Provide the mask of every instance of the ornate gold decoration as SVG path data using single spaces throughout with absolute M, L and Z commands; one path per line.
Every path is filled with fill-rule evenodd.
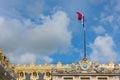
M 114 66 L 115 64 L 111 61 L 108 65 L 107 69 L 112 71 L 113 69 L 114 71 Z
M 0 48 L 0 62 L 2 62 L 2 50 Z
M 90 65 L 89 61 L 85 58 L 83 58 L 83 60 L 79 62 L 81 69 L 85 71 L 89 70 L 90 66 Z
M 1 50 L 3 49 L 0 49 L 0 53 L 1 55 L 3 51 Z
M 97 67 L 100 65 L 99 62 L 96 62 L 95 65 Z

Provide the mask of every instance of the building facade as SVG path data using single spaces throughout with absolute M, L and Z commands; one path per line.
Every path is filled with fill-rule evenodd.
M 14 73 L 9 67 L 9 60 L 6 56 L 2 56 L 2 50 L 0 50 L 0 80 L 16 80 L 17 79 Z
M 59 67 L 59 69 L 54 69 L 52 73 L 52 79 L 55 80 L 120 80 L 120 64 L 115 64 L 112 62 L 111 62 L 108 64 L 99 64 L 98 62 L 94 63 L 93 63 L 89 61 L 85 58 L 82 59 L 84 60 L 82 60 L 78 63 L 73 63 L 69 65 L 66 65 L 67 67 L 65 68 L 65 65 L 64 65 Z M 63 68 L 64 66 L 64 69 L 61 68 Z
M 2 57 L 2 52 L 0 49 L 0 62 L 4 64 L 4 67 L 1 67 L 0 65 L 0 80 L 120 80 L 120 64 L 116 64 L 112 62 L 110 62 L 107 64 L 101 64 L 97 62 L 94 63 L 90 61 L 86 58 L 84 58 L 77 63 L 67 64 L 63 64 L 60 62 L 59 62 L 56 64 L 38 64 L 36 65 L 33 61 L 32 63 L 28 65 L 14 64 L 9 64 L 9 59 L 7 58 L 4 59 L 3 55 Z M 6 76 L 7 74 L 7 78 Z

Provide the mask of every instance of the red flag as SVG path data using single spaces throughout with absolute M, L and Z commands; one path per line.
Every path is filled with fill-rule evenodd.
M 78 19 L 83 25 L 84 28 L 84 17 L 82 13 L 78 12 L 76 12 L 78 16 Z
M 79 12 L 75 12 L 78 14 L 78 20 L 82 21 L 81 20 L 83 19 L 83 14 Z

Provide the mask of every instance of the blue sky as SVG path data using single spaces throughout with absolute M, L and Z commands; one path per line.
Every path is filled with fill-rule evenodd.
M 119 24 L 120 18 L 120 1 L 118 0 L 64 0 L 10 0 L 12 1 L 6 0 L 0 0 L 0 37 L 1 35 L 0 42 L 0 49 L 2 49 L 5 55 L 10 58 L 10 63 L 17 63 L 28 64 L 32 62 L 33 61 L 38 64 L 43 63 L 52 63 L 54 64 L 60 61 L 65 64 L 80 61 L 83 57 L 83 28 L 79 21 L 77 20 L 77 16 L 76 11 L 79 11 L 84 14 L 85 18 L 85 23 L 87 38 L 87 58 L 92 61 L 95 62 L 97 61 L 101 63 L 107 63 L 111 61 L 118 63 L 120 62 L 119 56 L 120 50 L 119 51 L 120 41 L 120 22 Z

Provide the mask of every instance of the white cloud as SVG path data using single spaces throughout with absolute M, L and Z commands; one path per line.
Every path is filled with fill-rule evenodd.
M 3 17 L 1 17 L 2 21 L 3 22 L 0 22 L 1 23 L 0 28 L 0 48 L 4 50 L 5 50 L 5 52 L 9 51 L 13 51 L 17 46 L 18 48 L 18 43 L 20 39 L 18 38 L 20 38 L 20 34 L 23 28 L 23 27 L 22 23 L 18 20 L 14 19 L 7 19 Z
M 28 18 L 28 17 L 36 20 L 37 18 L 38 20 L 40 13 L 41 15 L 44 10 L 46 10 L 44 8 L 44 4 L 45 4 L 44 0 L 38 0 L 40 1 L 36 0 L 37 1 L 33 0 L 30 0 L 32 1 L 26 0 L 27 1 L 23 0 L 15 1 L 17 0 L 11 0 L 11 2 L 8 1 L 10 0 L 0 0 L 0 15 L 1 15 L 5 17 L 18 18 L 16 19 L 20 18 L 18 19 Z M 48 6 L 46 4 L 45 8 Z
M 120 22 L 119 24 L 120 18 L 119 12 L 120 10 L 120 1 L 118 0 L 113 0 L 115 1 L 111 0 L 104 6 L 104 9 L 101 13 L 100 19 L 99 19 L 101 23 L 102 24 L 107 27 L 108 30 L 111 30 L 109 31 L 105 31 L 107 32 L 115 37 L 117 33 L 118 35 L 120 32 Z
M 29 16 L 33 17 L 38 18 L 41 12 L 42 13 L 44 10 L 44 5 L 45 5 L 44 1 L 36 1 L 32 3 L 28 5 L 27 4 L 27 9 Z
M 68 29 L 69 22 L 69 18 L 68 18 L 66 13 L 63 11 L 57 11 L 51 16 L 44 16 L 44 18 L 42 18 L 42 24 L 37 24 L 28 19 L 27 21 L 26 19 L 24 20 L 14 19 L 1 17 L 0 31 L 0 48 L 3 49 L 6 54 L 9 58 L 10 53 L 13 57 L 10 58 L 12 58 L 13 63 L 17 63 L 18 61 L 13 59 L 13 58 L 18 59 L 15 57 L 19 57 L 19 55 L 22 59 L 23 55 L 27 55 L 24 57 L 29 57 L 28 53 L 30 53 L 30 57 L 32 56 L 32 58 L 31 60 L 29 59 L 26 63 L 30 62 L 28 61 L 34 60 L 35 57 L 39 58 L 43 58 L 43 57 L 48 55 L 49 54 L 54 54 L 52 53 L 59 51 L 57 50 L 64 51 L 70 47 L 71 47 L 71 41 L 72 37 L 71 33 Z M 24 61 L 25 59 L 24 58 L 22 62 L 21 60 L 20 63 L 23 63 Z M 53 60 L 47 57 L 50 61 L 50 62 Z
M 2 17 L 0 17 L 0 25 L 2 25 L 4 21 L 4 18 Z
M 54 60 L 53 59 L 47 56 L 46 56 L 42 58 L 46 61 L 44 62 L 50 63 Z
M 36 55 L 34 54 L 29 53 L 25 53 L 21 55 L 22 54 L 9 53 L 8 55 L 10 59 L 11 63 L 15 63 L 20 64 L 18 63 L 26 64 L 31 62 L 35 62 L 36 60 Z
M 90 47 L 92 50 L 92 54 L 91 52 L 90 59 L 93 61 L 98 61 L 103 63 L 111 61 L 115 61 L 116 63 L 117 59 L 117 52 L 114 50 L 115 44 L 111 36 L 106 35 L 104 36 L 99 36 L 95 39 L 94 43 L 92 43 L 91 42 Z
M 101 22 L 106 23 L 113 23 L 114 17 L 114 15 L 110 15 L 110 16 L 103 17 L 101 18 Z
M 96 34 L 101 34 L 105 33 L 105 31 L 104 27 L 100 26 L 96 27 L 94 27 L 93 30 Z
M 43 24 L 44 25 L 39 25 L 37 26 L 33 29 L 28 31 L 26 35 L 24 36 L 25 42 L 24 44 L 28 45 L 26 46 L 25 47 L 32 52 L 40 53 L 44 53 L 41 55 L 44 55 L 48 53 L 52 53 L 58 51 L 56 50 L 61 50 L 67 48 L 71 46 L 71 32 L 69 32 L 67 26 L 68 28 L 69 20 L 70 19 L 68 19 L 66 14 L 64 12 L 60 11 L 58 12 L 56 12 L 50 19 L 49 15 L 46 19 L 46 16 L 43 21 L 44 21 Z M 28 46 L 31 45 L 33 46 Z M 34 51 L 35 50 L 37 51 Z

